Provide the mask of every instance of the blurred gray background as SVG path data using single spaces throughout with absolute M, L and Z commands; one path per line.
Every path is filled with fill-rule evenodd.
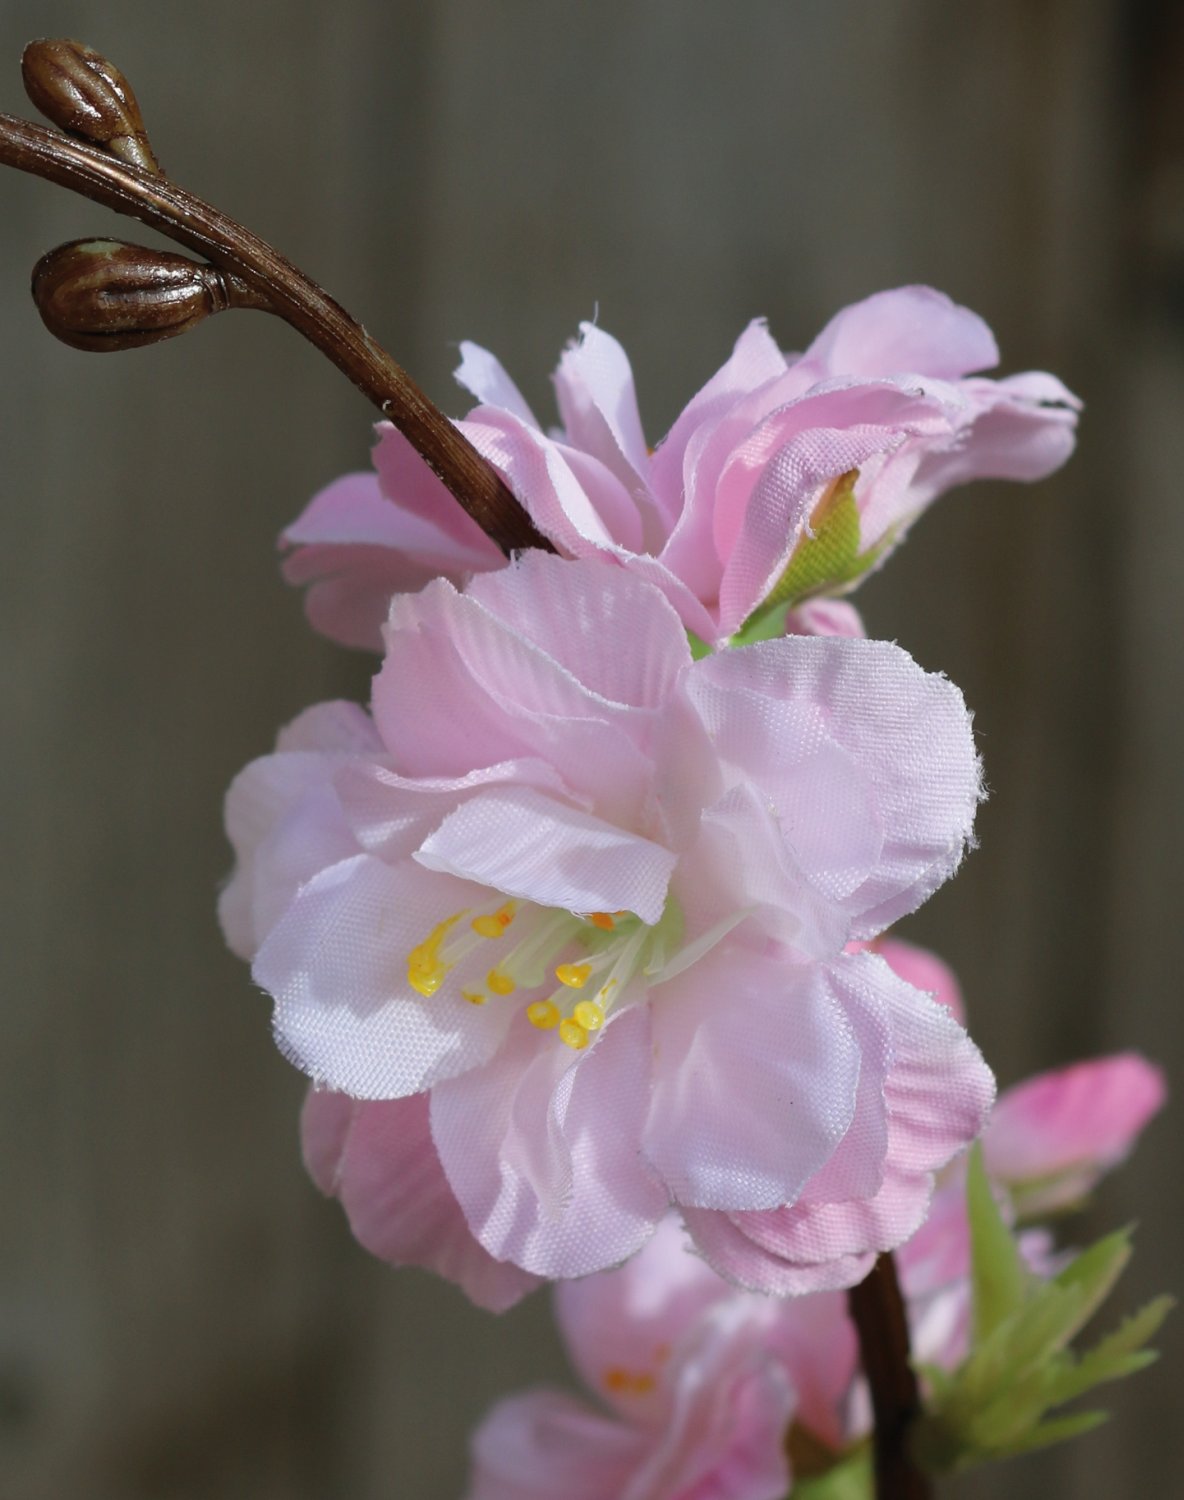
M 930 281 L 989 318 L 1009 369 L 1052 368 L 1087 400 L 1079 456 L 1038 490 L 983 486 L 946 499 L 860 597 L 869 625 L 958 681 L 975 709 L 993 797 L 980 817 L 981 850 L 905 932 L 939 947 L 963 975 L 977 1036 L 1004 1083 L 1069 1058 L 1135 1045 L 1174 1068 L 1184 1034 L 1179 1004 L 1184 505 L 1184 20 L 1169 0 L 766 0 L 630 4 L 217 0 L 187 7 L 6 1 L 0 8 L 0 108 L 26 115 L 17 62 L 30 36 L 74 35 L 105 51 L 129 74 L 169 173 L 277 243 L 342 299 L 454 415 L 466 407 L 449 374 L 465 336 L 496 350 L 541 410 L 559 347 L 594 310 L 631 352 L 651 440 L 722 360 L 748 317 L 764 313 L 784 347 L 802 347 L 839 305 L 903 281 Z M 450 1287 L 370 1261 L 302 1175 L 295 1128 L 303 1082 L 272 1049 L 266 1003 L 220 943 L 213 896 L 229 862 L 219 811 L 229 777 L 309 701 L 365 691 L 370 664 L 313 638 L 275 566 L 274 537 L 316 488 L 368 460 L 370 410 L 338 374 L 280 323 L 236 314 L 172 344 L 109 358 L 70 352 L 45 335 L 26 293 L 32 262 L 62 239 L 137 228 L 44 183 L 0 174 L 3 806 L 0 1297 L 0 1493 L 12 1500 L 449 1500 L 463 1491 L 465 1434 L 497 1394 L 563 1373 L 543 1295 L 500 1321 L 468 1308 Z M 1113 1424 L 1069 1449 L 952 1485 L 956 1496 L 1168 1496 L 1182 1492 L 1184 1318 L 1176 1314 L 1159 1369 L 1113 1394 Z M 1179 1105 L 1077 1232 L 1139 1218 L 1139 1249 L 1122 1304 L 1183 1284 Z

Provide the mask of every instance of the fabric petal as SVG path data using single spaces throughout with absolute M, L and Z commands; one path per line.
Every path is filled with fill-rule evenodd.
M 729 755 L 733 764 L 777 801 L 785 793 L 776 733 L 806 706 L 824 716 L 829 736 L 853 758 L 870 786 L 884 839 L 875 868 L 854 892 L 835 897 L 851 919 L 851 938 L 871 938 L 926 899 L 956 869 L 970 836 L 981 788 L 968 711 L 958 689 L 942 677 L 924 672 L 894 643 L 858 639 L 788 637 L 722 653 L 696 663 L 688 676 L 688 690 L 707 723 L 730 726 Z
M 1128 1052 L 1077 1064 L 1034 1077 L 1002 1093 L 984 1139 L 984 1160 L 989 1174 L 996 1180 L 1014 1186 L 1035 1180 L 1063 1178 L 1061 1183 L 1046 1182 L 1041 1207 L 1075 1202 L 1106 1171 L 1127 1157 L 1141 1131 L 1166 1101 L 1166 1084 L 1162 1071 L 1137 1054 Z
M 1000 354 L 988 325 L 977 315 L 929 286 L 911 285 L 878 293 L 839 311 L 813 341 L 802 360 L 828 374 L 876 375 L 898 372 L 911 372 L 950 379 L 996 366 Z
M 460 345 L 461 363 L 454 372 L 454 377 L 480 404 L 503 408 L 523 422 L 538 429 L 540 425 L 518 387 L 495 356 L 480 346 L 470 341 L 462 341 Z
M 360 1099 L 399 1098 L 421 1092 L 440 1080 L 482 1065 L 496 1051 L 511 1020 L 511 1011 L 497 1005 L 473 1006 L 462 998 L 463 970 L 428 1000 L 411 988 L 406 974 L 409 954 L 448 915 L 489 900 L 486 892 L 411 865 L 390 866 L 361 854 L 326 868 L 306 883 L 261 948 L 252 973 L 275 1000 L 274 1027 L 279 1049 L 313 1080 Z
M 479 792 L 467 800 L 428 837 L 414 857 L 422 865 L 546 907 L 564 908 L 579 913 L 626 910 L 652 925 L 661 917 L 677 856 L 653 842 L 628 833 L 530 788 L 506 787 Z
M 706 1309 L 731 1294 L 731 1288 L 690 1251 L 684 1229 L 678 1219 L 669 1214 L 639 1252 L 617 1269 L 557 1284 L 553 1292 L 556 1317 L 569 1357 L 588 1388 L 635 1425 L 651 1425 L 665 1421 L 669 1404 L 664 1375 L 678 1345 Z
M 494 1261 L 473 1237 L 443 1173 L 431 1139 L 427 1095 L 397 1100 L 359 1103 L 339 1094 L 313 1089 L 307 1097 L 302 1117 L 302 1136 L 305 1161 L 318 1186 L 341 1201 L 354 1235 L 363 1247 L 389 1264 L 420 1266 L 455 1282 L 475 1304 L 493 1312 L 503 1312 L 540 1284 L 538 1279 L 510 1264 Z
M 650 1047 L 647 1008 L 640 1006 L 615 1014 L 585 1053 L 573 1054 L 551 1033 L 536 1032 L 521 1013 L 502 1050 L 489 1064 L 463 1078 L 437 1086 L 432 1093 L 432 1133 L 446 1173 L 474 1233 L 490 1253 L 547 1277 L 581 1276 L 620 1263 L 646 1242 L 668 1206 L 668 1193 L 641 1162 L 638 1147 L 647 1100 Z
M 535 1391 L 502 1400 L 485 1419 L 472 1438 L 472 1471 L 466 1500 L 604 1500 L 614 1500 L 623 1495 L 629 1479 L 646 1453 L 649 1439 L 620 1422 L 601 1415 L 573 1397 L 558 1392 Z
M 643 1150 L 679 1204 L 719 1209 L 761 1209 L 795 1200 L 813 1175 L 825 1164 L 851 1125 L 861 1058 L 851 1027 L 828 989 L 825 971 L 768 961 L 724 943 L 665 987 L 653 990 L 652 1014 L 655 1060 L 652 1102 L 643 1137 Z

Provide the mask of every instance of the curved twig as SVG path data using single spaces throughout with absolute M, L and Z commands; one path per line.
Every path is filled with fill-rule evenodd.
M 532 546 L 552 550 L 500 477 L 376 341 L 332 297 L 265 241 L 171 181 L 43 126 L 0 113 L 0 164 L 39 176 L 147 224 L 263 293 L 271 309 L 326 354 L 406 437 L 468 513 L 505 553 Z

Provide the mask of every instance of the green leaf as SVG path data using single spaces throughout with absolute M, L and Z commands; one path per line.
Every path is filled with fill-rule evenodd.
M 698 661 L 712 654 L 712 647 L 694 632 L 687 629 L 686 634 L 692 660 Z
M 1109 1413 L 1102 1411 L 1088 1411 L 1042 1423 L 1030 1431 L 1025 1437 L 1010 1448 L 1007 1456 L 1016 1456 L 1066 1441 L 1083 1434 L 1101 1425 L 1109 1419 Z
M 795 1480 L 792 1492 L 793 1500 L 872 1500 L 872 1465 L 870 1448 L 865 1446 L 822 1475 Z
M 967 1204 L 971 1237 L 972 1285 L 975 1343 L 980 1344 L 1002 1323 L 1022 1306 L 1027 1295 L 1030 1279 L 1015 1242 L 999 1210 L 983 1163 L 981 1146 L 976 1143 L 970 1154 L 967 1173 Z
M 850 470 L 829 486 L 812 514 L 808 532 L 797 545 L 780 579 L 766 598 L 765 604 L 794 603 L 830 588 L 853 581 L 866 567 L 859 565 L 860 517 L 854 494 L 854 485 L 858 471 Z
M 1055 1277 L 1055 1284 L 1064 1288 L 1076 1287 L 1081 1290 L 1083 1298 L 1080 1322 L 1070 1333 L 1069 1338 L 1086 1324 L 1108 1296 L 1128 1262 L 1132 1253 L 1131 1239 L 1132 1229 L 1129 1227 L 1106 1236 L 1078 1255 Z

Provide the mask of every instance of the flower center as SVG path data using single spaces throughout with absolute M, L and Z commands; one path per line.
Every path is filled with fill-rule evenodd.
M 473 1005 L 485 1005 L 491 998 L 517 995 L 527 999 L 526 1016 L 537 1029 L 556 1032 L 562 1043 L 580 1051 L 603 1026 L 628 985 L 639 972 L 653 973 L 666 961 L 681 932 L 681 916 L 671 900 L 658 923 L 649 927 L 631 912 L 594 912 L 584 916 L 510 899 L 493 911 L 472 916 L 466 908 L 443 919 L 408 955 L 408 983 L 427 999 L 439 991 L 450 971 L 462 963 L 485 973 L 482 981 L 462 985 L 461 995 Z M 468 962 L 486 946 L 492 964 Z

